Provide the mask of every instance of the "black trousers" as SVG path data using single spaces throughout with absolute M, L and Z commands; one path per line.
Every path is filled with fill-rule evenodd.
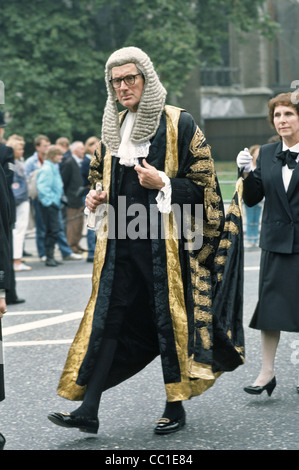
M 52 258 L 54 253 L 54 249 L 58 238 L 58 234 L 60 230 L 59 217 L 59 209 L 56 205 L 52 204 L 51 206 L 47 207 L 40 204 L 40 207 L 45 226 L 45 245 L 46 253 L 47 257 Z
M 10 264 L 9 269 L 10 267 L 9 278 L 9 288 L 6 292 L 6 302 L 11 303 L 15 301 L 17 299 L 16 284 L 14 269 L 13 262 L 13 232 L 11 229 L 9 232 L 9 248 Z
M 150 240 L 134 240 L 126 239 L 117 241 L 115 271 L 108 314 L 106 324 L 104 336 L 107 338 L 112 338 L 117 339 L 125 318 L 129 327 L 137 333 L 140 327 L 144 330 L 144 328 L 154 329 L 154 305 L 153 274 L 151 245 Z M 130 317 L 134 311 L 134 317 Z

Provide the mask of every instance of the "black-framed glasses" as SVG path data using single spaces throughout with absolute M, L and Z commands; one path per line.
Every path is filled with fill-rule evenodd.
M 131 74 L 121 78 L 122 77 L 119 77 L 112 79 L 109 80 L 114 89 L 120 88 L 121 86 L 122 81 L 124 81 L 127 86 L 133 86 L 135 83 L 136 77 L 139 75 L 143 76 L 143 74 L 142 73 L 139 73 L 135 74 Z

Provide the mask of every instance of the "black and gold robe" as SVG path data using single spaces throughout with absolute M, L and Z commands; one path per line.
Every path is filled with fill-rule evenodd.
M 130 322 L 142 314 L 142 305 L 125 320 L 117 351 L 106 384 L 107 389 L 120 383 L 138 372 L 160 354 L 166 393 L 168 401 L 185 400 L 200 394 L 213 385 L 217 377 L 225 370 L 232 370 L 244 362 L 244 353 L 240 304 L 235 311 L 227 311 L 218 297 L 217 312 L 213 308 L 213 303 L 221 289 L 225 268 L 223 260 L 234 243 L 227 239 L 239 235 L 238 225 L 241 219 L 237 203 L 231 214 L 238 220 L 224 227 L 224 214 L 223 203 L 210 150 L 203 134 L 189 114 L 179 108 L 165 106 L 158 131 L 153 139 L 147 159 L 148 163 L 165 172 L 171 180 L 172 190 L 172 202 L 181 206 L 185 204 L 203 204 L 203 243 L 201 248 L 192 249 L 192 243 L 187 250 L 185 238 L 174 236 L 177 229 L 175 216 L 171 213 L 167 220 L 174 237 L 151 239 L 155 301 L 156 338 L 150 338 L 150 331 L 139 331 L 138 339 L 130 337 Z M 68 355 L 58 388 L 59 395 L 72 400 L 81 400 L 102 339 L 109 302 L 114 270 L 116 241 L 109 238 L 108 216 L 97 239 L 93 273 L 93 289 L 81 323 Z M 89 177 L 93 188 L 99 180 L 108 194 L 108 206 L 116 206 L 118 160 L 100 143 L 91 164 Z M 156 205 L 157 190 L 148 190 L 148 203 Z M 160 215 L 160 224 L 165 223 L 165 215 Z M 219 355 L 215 354 L 213 344 L 217 344 Z M 240 294 L 237 288 L 234 293 L 238 298 Z M 230 304 L 235 308 L 235 298 Z

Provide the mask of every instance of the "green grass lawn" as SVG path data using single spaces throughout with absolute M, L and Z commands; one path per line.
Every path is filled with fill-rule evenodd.
M 234 193 L 235 189 L 235 185 L 238 177 L 237 170 L 237 166 L 235 161 L 225 162 L 219 162 L 215 161 L 215 166 L 222 194 L 223 200 L 226 202 L 230 202 Z

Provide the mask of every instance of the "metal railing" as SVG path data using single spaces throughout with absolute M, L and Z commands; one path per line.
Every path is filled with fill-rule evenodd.
M 240 67 L 230 67 L 220 66 L 218 67 L 202 67 L 200 71 L 200 78 L 201 86 L 230 86 L 235 85 L 240 83 Z

